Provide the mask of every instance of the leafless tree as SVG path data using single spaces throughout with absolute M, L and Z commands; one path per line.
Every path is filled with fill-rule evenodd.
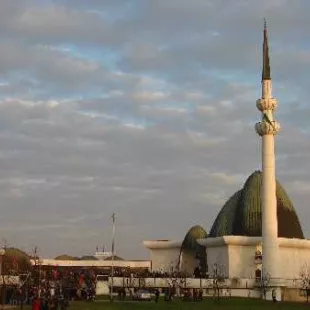
M 271 289 L 270 283 L 271 281 L 270 274 L 268 273 L 264 275 L 263 274 L 259 282 L 259 286 L 261 290 L 262 297 L 265 299 L 266 299 L 267 292 Z
M 308 265 L 309 264 L 304 264 L 300 272 L 301 286 L 302 290 L 304 290 L 306 294 L 307 302 L 308 304 L 308 301 L 310 293 L 310 269 Z
M 186 274 L 184 273 L 179 272 L 175 273 L 171 272 L 169 277 L 166 278 L 166 281 L 168 285 L 170 293 L 170 296 L 174 295 L 179 290 L 181 290 L 185 288 L 186 284 Z
M 224 266 L 223 266 L 216 263 L 213 265 L 212 280 L 211 284 L 213 291 L 213 297 L 217 300 L 221 299 L 220 298 L 220 293 L 221 289 L 225 287 L 225 279 Z
M 2 298 L 1 302 L 2 306 L 4 305 L 6 298 L 8 290 L 11 286 L 16 288 L 18 287 L 20 283 L 19 278 L 20 280 L 19 273 L 19 267 L 18 263 L 15 259 L 12 261 L 11 257 L 4 254 L 1 258 L 1 279 L 2 293 L 1 291 Z
M 231 280 L 231 286 L 232 288 L 236 288 L 240 286 L 241 281 L 239 277 L 233 277 Z

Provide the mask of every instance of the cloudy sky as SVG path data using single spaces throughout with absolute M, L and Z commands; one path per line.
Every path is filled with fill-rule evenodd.
M 242 186 L 248 175 L 260 167 L 260 140 L 253 127 L 260 115 L 254 103 L 260 94 L 262 28 L 264 16 L 268 20 L 274 95 L 280 100 L 277 118 L 283 128 L 277 140 L 277 175 L 295 204 L 306 235 L 310 237 L 310 125 L 309 91 L 310 87 L 309 0 L 87 0 L 0 0 L 0 238 L 29 252 L 36 246 L 44 257 L 65 253 L 77 255 L 94 253 L 96 245 L 111 248 L 111 213 L 116 212 L 117 230 L 116 246 L 118 254 L 127 258 L 146 258 L 147 254 L 142 245 L 142 240 L 160 238 L 182 238 L 192 225 L 200 224 L 208 231 L 223 203 Z

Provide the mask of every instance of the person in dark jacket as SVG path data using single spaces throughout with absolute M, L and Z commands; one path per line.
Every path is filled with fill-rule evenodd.
M 155 302 L 157 303 L 159 299 L 159 291 L 157 288 L 155 291 Z

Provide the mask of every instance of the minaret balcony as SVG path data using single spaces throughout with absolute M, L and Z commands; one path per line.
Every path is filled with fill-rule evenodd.
M 270 121 L 270 123 L 264 120 L 263 121 L 256 123 L 255 126 L 256 131 L 260 136 L 269 135 L 276 135 L 280 130 L 280 125 L 278 122 L 274 121 Z
M 262 264 L 262 257 L 255 257 L 255 260 L 254 261 L 256 265 L 258 265 Z
M 258 253 L 255 253 L 255 257 L 254 258 L 255 264 L 262 264 L 262 255 L 259 251 Z
M 256 105 L 259 110 L 263 112 L 264 111 L 268 110 L 272 110 L 272 111 L 276 109 L 277 107 L 277 100 L 274 98 L 261 98 L 256 101 Z

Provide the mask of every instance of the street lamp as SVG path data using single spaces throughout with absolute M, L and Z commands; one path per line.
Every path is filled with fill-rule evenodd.
M 1 285 L 2 283 L 1 289 L 2 287 L 1 292 L 1 310 L 5 309 L 4 308 L 4 281 L 5 283 L 4 279 L 4 275 L 2 273 L 3 261 L 3 257 L 5 254 L 5 250 L 4 248 L 0 248 L 0 276 L 2 281 L 0 282 L 2 282 Z
M 41 268 L 43 261 L 42 259 L 38 258 L 38 268 L 39 272 L 38 279 L 38 298 L 42 297 L 41 296 Z
M 114 265 L 115 247 L 115 213 L 113 213 L 112 218 L 112 249 L 111 272 L 111 279 L 110 296 L 110 301 L 113 301 L 113 297 L 114 283 Z

